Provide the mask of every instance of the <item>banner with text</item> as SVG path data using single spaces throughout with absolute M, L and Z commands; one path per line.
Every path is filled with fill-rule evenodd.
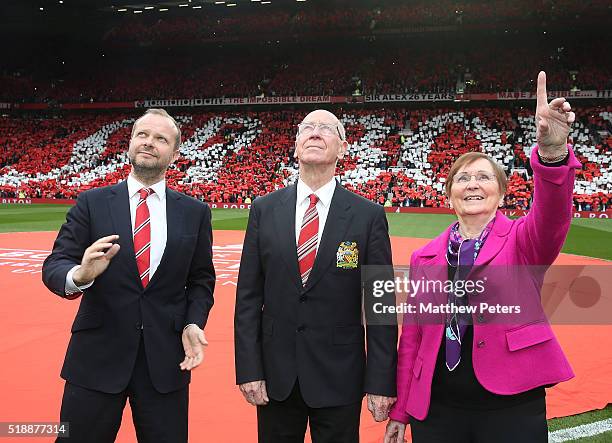
M 182 99 L 156 100 L 145 100 L 135 102 L 135 106 L 140 108 L 163 107 L 190 107 L 213 106 L 254 105 L 260 105 L 304 104 L 331 103 L 331 96 L 289 96 L 287 97 L 248 97 L 226 98 L 204 98 Z
M 564 97 L 568 99 L 608 99 L 612 98 L 612 90 L 597 91 L 595 90 L 584 90 L 582 91 L 548 91 L 547 95 L 549 99 L 552 99 L 560 97 Z M 498 92 L 495 96 L 495 100 L 536 100 L 536 91 L 531 91 L 529 92 Z
M 457 100 L 468 101 L 472 100 L 475 101 L 500 101 L 523 100 L 536 100 L 536 94 L 534 90 L 529 92 L 508 92 L 486 93 L 465 94 L 457 95 Z M 548 91 L 547 93 L 549 100 L 560 97 L 570 99 L 612 99 L 612 90 L 604 90 L 600 91 L 592 90 L 585 90 L 583 91 Z
M 64 109 L 109 109 L 132 108 L 171 107 L 184 107 L 188 108 L 197 107 L 271 105 L 320 104 L 395 103 L 420 102 L 506 101 L 515 100 L 535 100 L 535 91 L 528 92 L 507 92 L 463 94 L 448 93 L 380 94 L 360 96 L 294 96 L 272 97 L 200 98 L 168 99 L 141 100 L 130 102 L 59 103 L 52 105 L 48 103 L 0 103 L 0 109 L 42 110 L 55 108 Z M 549 99 L 560 97 L 571 99 L 599 99 L 608 100 L 612 99 L 612 90 L 587 90 L 583 91 L 548 91 Z
M 369 95 L 365 95 L 365 102 L 426 102 L 449 101 L 455 100 L 456 96 L 454 93 L 417 93 L 413 94 L 391 94 Z

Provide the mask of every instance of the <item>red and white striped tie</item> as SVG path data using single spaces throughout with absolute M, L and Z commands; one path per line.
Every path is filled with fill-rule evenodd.
M 312 269 L 316 255 L 318 240 L 319 218 L 316 206 L 318 198 L 315 194 L 310 194 L 310 204 L 304 215 L 298 241 L 297 252 L 302 284 L 305 285 Z
M 151 238 L 150 215 L 148 206 L 146 200 L 148 196 L 154 193 L 154 190 L 147 188 L 143 188 L 139 191 L 140 197 L 136 211 L 135 227 L 133 236 L 135 255 L 138 269 L 143 287 L 146 287 L 149 281 L 150 267 L 150 246 Z

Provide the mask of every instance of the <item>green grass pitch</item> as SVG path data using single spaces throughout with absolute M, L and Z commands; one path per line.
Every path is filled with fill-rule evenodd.
M 0 232 L 57 231 L 65 219 L 65 215 L 70 206 L 64 205 L 28 205 L 4 204 L 0 207 Z M 612 220 L 604 219 L 574 219 L 572 223 L 565 245 L 562 251 L 568 253 L 612 260 Z M 405 237 L 433 238 L 449 225 L 456 218 L 452 215 L 440 214 L 405 214 L 387 213 L 391 235 Z M 248 217 L 248 210 L 234 209 L 218 209 L 213 211 L 213 229 L 224 230 L 245 230 Z

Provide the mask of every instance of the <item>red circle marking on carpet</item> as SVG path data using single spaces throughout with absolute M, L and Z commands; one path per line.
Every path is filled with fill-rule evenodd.
M 2 357 L 1 388 L 0 421 L 58 421 L 63 384 L 59 374 L 70 333 L 70 328 L 79 302 L 60 299 L 45 288 L 39 278 L 42 262 L 51 249 L 56 233 L 52 232 L 0 234 L 0 292 L 2 296 L 0 353 Z M 236 282 L 244 231 L 215 231 L 214 260 L 218 278 L 215 293 L 215 304 L 206 329 L 209 345 L 203 365 L 194 372 L 190 392 L 190 441 L 199 443 L 256 442 L 256 411 L 244 401 L 234 383 L 233 318 Z M 576 373 L 576 378 L 547 391 L 548 417 L 566 416 L 604 407 L 612 400 L 612 326 L 555 326 L 555 331 Z M 394 263 L 408 263 L 411 251 L 427 243 L 428 239 L 392 238 Z M 361 440 L 365 443 L 381 442 L 384 433 L 385 423 L 375 423 L 364 405 L 361 426 Z M 136 442 L 128 405 L 117 442 Z M 610 264 L 602 260 L 562 254 L 556 264 Z M 41 438 L 19 438 L 20 442 L 42 442 Z

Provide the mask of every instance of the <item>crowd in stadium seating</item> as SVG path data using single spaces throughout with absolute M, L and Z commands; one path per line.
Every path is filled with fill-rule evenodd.
M 416 93 L 483 93 L 511 91 L 533 91 L 535 75 L 540 68 L 547 71 L 550 90 L 612 90 L 612 66 L 609 56 L 609 43 L 602 42 L 572 43 L 566 46 L 551 44 L 528 47 L 507 41 L 478 42 L 478 49 L 421 43 L 382 45 L 377 43 L 343 46 L 315 47 L 300 44 L 276 53 L 268 53 L 265 48 L 255 47 L 247 53 L 219 52 L 202 57 L 185 55 L 172 58 L 171 69 L 159 70 L 159 59 L 151 57 L 125 64 L 108 60 L 68 69 L 63 75 L 50 78 L 41 71 L 38 76 L 19 72 L 6 72 L 0 76 L 0 101 L 17 102 L 99 102 L 202 97 L 237 97 L 311 95 L 326 95 L 339 96 Z
M 535 2 L 528 0 L 517 0 L 510 2 L 504 0 L 476 1 L 439 0 L 435 2 L 420 0 L 403 5 L 398 3 L 376 6 L 343 5 L 319 7 L 313 4 L 295 8 L 251 9 L 241 10 L 237 8 L 229 12 L 224 8 L 210 8 L 174 16 L 161 16 L 153 12 L 135 16 L 129 14 L 106 33 L 105 38 L 110 45 L 182 45 L 205 41 L 226 41 L 241 37 L 259 38 L 264 37 L 328 33 L 333 34 L 374 34 L 395 29 L 407 29 L 428 26 L 451 26 L 455 27 L 470 26 L 489 27 L 504 24 L 539 24 L 565 20 L 596 19 L 608 11 L 608 3 L 604 0 L 593 0 L 586 2 L 576 2 L 569 0 L 557 0 L 549 2 Z
M 391 55 L 384 58 L 366 58 L 357 63 L 353 57 L 334 56 L 338 63 L 334 64 L 315 56 L 296 57 L 275 64 L 249 59 L 234 61 L 228 59 L 205 66 L 179 61 L 175 63 L 176 71 L 161 73 L 152 69 L 135 68 L 97 69 L 94 76 L 69 75 L 60 82 L 20 76 L 4 75 L 0 89 L 0 100 L 16 102 L 99 102 L 200 97 L 233 97 L 315 95 L 349 96 L 357 93 L 366 95 L 418 93 L 455 93 L 458 81 L 462 78 L 468 79 L 465 89 L 466 93 L 517 91 L 533 91 L 534 65 L 546 69 L 554 90 L 589 89 L 603 90 L 612 88 L 612 79 L 607 68 L 580 69 L 578 76 L 549 63 L 516 64 L 515 60 L 500 59 L 483 68 L 479 63 L 472 63 L 464 70 L 448 62 L 443 63 L 434 55 L 424 55 L 417 64 L 412 57 Z M 316 66 L 317 75 L 312 75 L 312 66 Z M 525 55 L 524 60 L 535 59 Z
M 612 66 L 609 41 L 590 38 L 582 39 L 573 34 L 546 39 L 539 31 L 539 23 L 525 31 L 505 30 L 499 21 L 544 20 L 547 26 L 559 19 L 600 18 L 610 14 L 609 2 L 602 0 L 579 2 L 564 0 L 537 2 L 522 0 L 510 2 L 504 0 L 459 2 L 448 0 L 434 2 L 419 0 L 408 5 L 397 4 L 378 7 L 350 7 L 320 8 L 315 5 L 289 10 L 277 8 L 263 14 L 261 8 L 234 13 L 225 8 L 175 15 L 127 14 L 108 31 L 98 51 L 106 44 L 115 44 L 124 50 L 134 43 L 138 48 L 128 57 L 121 51 L 106 58 L 88 58 L 88 54 L 75 54 L 62 69 L 48 70 L 45 59 L 38 65 L 0 70 L 0 102 L 99 102 L 204 97 L 236 97 L 306 95 L 328 95 L 343 96 L 432 92 L 437 93 L 485 93 L 509 91 L 533 91 L 536 71 L 543 69 L 548 73 L 549 90 L 612 90 Z M 402 27 L 457 24 L 476 23 L 481 28 L 494 27 L 497 34 L 484 30 L 469 34 L 460 32 L 430 34 L 425 32 L 364 39 L 357 31 L 377 32 Z M 318 41 L 284 38 L 308 30 L 327 38 Z M 239 43 L 239 47 L 196 44 L 220 37 Z M 248 37 L 269 33 L 283 40 L 284 45 L 277 45 L 274 37 L 268 42 L 249 41 Z M 147 52 L 151 43 L 163 43 L 165 52 Z M 330 32 L 339 32 L 343 39 L 335 39 Z M 168 51 L 168 47 L 182 50 Z
M 390 108 L 383 110 L 346 110 L 341 114 L 347 130 L 349 146 L 346 158 L 338 164 L 337 175 L 345 186 L 382 205 L 429 207 L 444 207 L 446 203 L 443 186 L 451 162 L 464 152 L 476 150 L 488 153 L 505 168 L 509 177 L 505 206 L 514 209 L 528 209 L 532 191 L 528 158 L 535 139 L 532 111 L 524 109 L 468 108 L 463 110 Z M 184 137 L 179 160 L 168 174 L 168 185 L 204 200 L 234 203 L 248 203 L 295 180 L 297 168 L 292 156 L 296 126 L 302 116 L 298 111 L 282 111 L 218 113 L 206 112 L 178 115 Z M 130 170 L 126 155 L 127 141 L 135 117 L 123 114 L 98 115 L 76 114 L 53 119 L 28 117 L 0 119 L 0 197 L 74 198 L 80 191 L 122 180 Z M 574 199 L 577 210 L 603 210 L 608 207 L 612 188 L 612 107 L 580 109 L 570 135 L 576 152 L 584 167 L 577 174 Z
M 215 14 L 216 11 L 198 12 L 185 16 L 168 18 L 152 17 L 127 17 L 124 21 L 107 32 L 104 39 L 111 45 L 123 46 L 132 44 L 143 45 L 157 44 L 186 45 L 206 41 L 231 41 L 237 36 L 253 38 L 263 36 L 274 37 L 305 33 L 362 31 L 372 25 L 372 11 L 361 8 L 337 8 L 322 10 L 298 10 L 289 12 L 284 10 L 264 11 L 260 10 L 248 13 L 224 14 Z
M 534 82 L 533 67 L 537 66 L 547 72 L 547 80 L 556 90 L 567 91 L 576 89 L 587 90 L 603 90 L 612 88 L 612 71 L 607 54 L 610 46 L 606 43 L 589 41 L 585 43 L 576 43 L 568 45 L 555 45 L 537 48 L 520 47 L 501 47 L 496 42 L 479 44 L 478 50 L 467 53 L 463 62 L 466 68 L 464 78 L 467 82 L 464 92 L 471 93 L 509 91 L 531 91 L 535 89 Z

